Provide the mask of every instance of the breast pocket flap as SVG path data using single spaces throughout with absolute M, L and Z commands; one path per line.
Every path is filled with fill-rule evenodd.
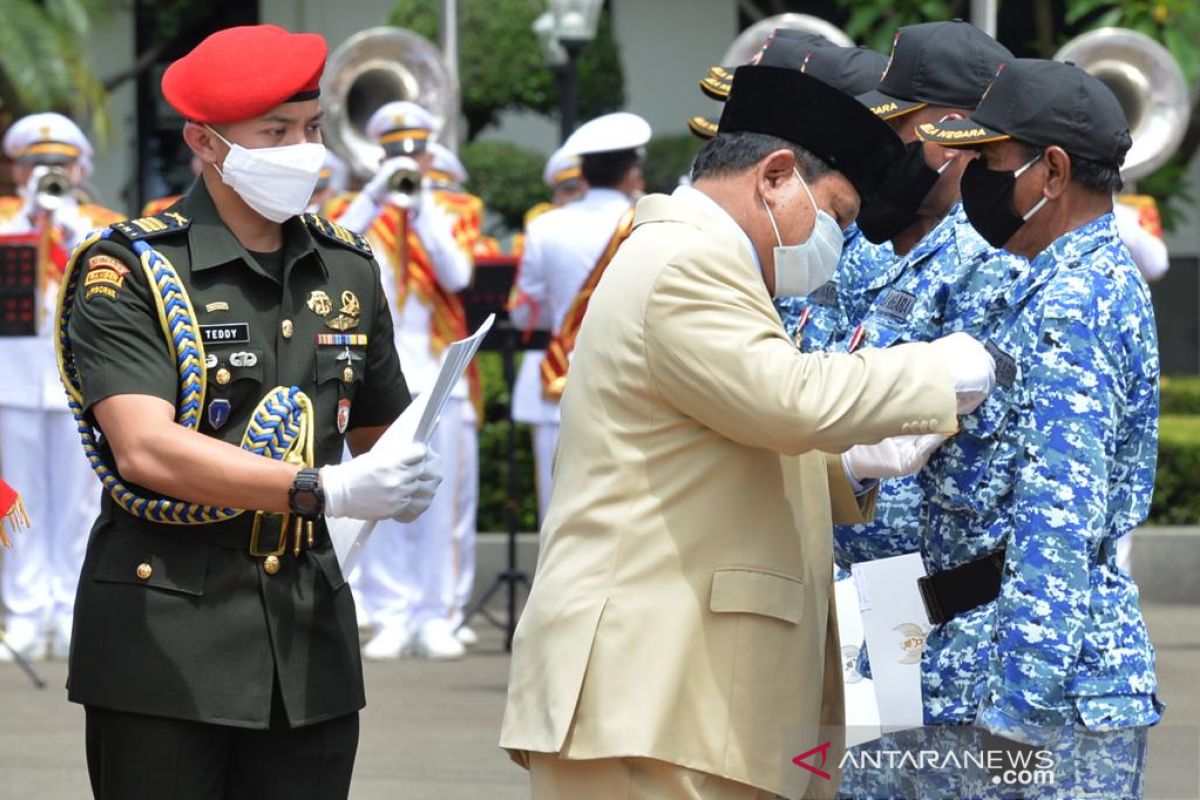
M 99 554 L 93 578 L 102 582 L 135 584 L 195 596 L 203 596 L 208 558 L 208 544 L 176 540 L 161 534 L 154 535 L 131 532 L 110 532 Z

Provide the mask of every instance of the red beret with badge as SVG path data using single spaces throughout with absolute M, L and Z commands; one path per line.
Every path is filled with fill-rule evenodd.
M 197 123 L 224 124 L 257 117 L 284 103 L 313 99 L 319 95 L 319 83 L 327 56 L 327 43 L 321 35 L 313 33 L 291 33 L 275 25 L 254 25 L 228 28 L 209 35 L 188 54 L 171 64 L 162 77 L 162 91 L 167 102 L 186 119 Z

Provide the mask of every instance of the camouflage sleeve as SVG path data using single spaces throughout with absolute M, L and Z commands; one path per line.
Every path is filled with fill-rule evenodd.
M 1013 500 L 1013 530 L 1008 541 L 1003 582 L 997 605 L 995 655 L 990 679 L 976 723 L 998 735 L 1042 744 L 1055 728 L 1072 724 L 1076 715 L 1065 690 L 1081 648 L 1090 602 L 1089 569 L 1105 530 L 1111 447 L 1116 435 L 1115 394 L 1122 383 L 1100 333 L 1084 313 L 1050 314 L 1045 318 L 1039 331 L 1037 352 L 1031 358 L 1015 433 L 1023 461 L 1019 464 Z

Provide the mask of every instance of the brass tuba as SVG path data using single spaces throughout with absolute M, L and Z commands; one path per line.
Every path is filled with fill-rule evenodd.
M 1106 27 L 1083 34 L 1068 42 L 1055 55 L 1055 60 L 1072 62 L 1108 86 L 1124 110 L 1130 126 L 1132 144 L 1121 172 L 1125 180 L 1132 181 L 1150 174 L 1168 160 L 1178 148 L 1185 133 L 1189 112 L 1189 96 L 1182 71 L 1168 50 L 1150 37 L 1130 29 Z
M 823 36 L 835 45 L 844 46 L 853 46 L 853 42 L 841 29 L 821 18 L 806 14 L 796 13 L 785 13 L 772 16 L 759 21 L 743 30 L 727 49 L 719 64 L 728 66 L 748 63 L 759 51 L 766 40 L 777 28 L 793 29 Z
M 438 48 L 426 39 L 410 30 L 385 26 L 363 30 L 347 39 L 332 55 L 322 80 L 321 97 L 326 116 L 324 136 L 326 144 L 345 161 L 355 175 L 364 180 L 374 174 L 383 158 L 383 148 L 365 134 L 367 122 L 375 111 L 388 102 L 406 100 L 419 104 L 435 117 L 438 140 L 456 150 L 459 113 L 458 90 Z

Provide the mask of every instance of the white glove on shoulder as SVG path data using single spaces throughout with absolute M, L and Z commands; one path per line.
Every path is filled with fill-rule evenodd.
M 885 439 L 875 445 L 858 445 L 843 453 L 842 460 L 845 471 L 854 483 L 862 484 L 867 481 L 915 474 L 925 465 L 931 455 L 948 438 L 940 433 L 919 435 L 901 435 Z
M 422 444 L 414 443 L 398 449 L 376 447 L 341 464 L 324 466 L 320 472 L 327 514 L 332 517 L 350 517 L 363 520 L 394 518 L 407 522 L 417 518 L 430 504 L 442 477 L 439 457 Z
M 984 401 L 995 387 L 995 362 L 993 357 L 979 341 L 962 331 L 935 340 L 931 345 L 950 373 L 957 399 L 957 413 L 961 415 L 972 412 Z

